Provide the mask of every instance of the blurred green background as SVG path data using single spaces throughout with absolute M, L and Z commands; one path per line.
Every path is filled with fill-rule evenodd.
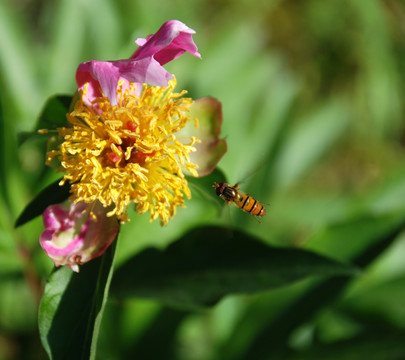
M 42 223 L 40 218 L 15 231 L 13 227 L 15 219 L 35 194 L 59 176 L 44 167 L 45 141 L 37 136 L 19 146 L 18 134 L 32 130 L 47 98 L 55 94 L 72 94 L 75 90 L 75 71 L 79 63 L 90 59 L 107 60 L 126 58 L 136 49 L 132 41 L 156 31 L 165 20 L 179 19 L 198 32 L 194 37 L 203 59 L 199 60 L 187 54 L 166 66 L 177 77 L 178 87 L 187 89 L 193 98 L 211 95 L 223 102 L 223 131 L 229 150 L 219 165 L 230 183 L 242 181 L 241 188 L 266 204 L 267 213 L 260 224 L 252 217 L 232 207 L 220 210 L 197 193 L 165 228 L 148 222 L 148 215 L 138 217 L 132 212 L 132 221 L 124 225 L 118 251 L 118 264 L 147 246 L 163 247 L 196 225 L 216 223 L 242 229 L 274 245 L 303 247 L 349 262 L 363 253 L 378 231 L 390 227 L 389 216 L 405 212 L 405 91 L 405 2 L 398 0 L 169 0 L 165 1 L 83 0 L 0 0 L 0 347 L 0 359 L 46 359 L 37 334 L 37 310 L 43 285 L 53 266 L 38 244 Z M 189 360 L 222 359 L 347 359 L 405 359 L 405 236 L 400 236 L 376 253 L 362 275 L 348 283 L 330 282 L 326 288 L 311 280 L 253 296 L 229 296 L 211 309 L 194 312 L 163 308 L 157 303 L 142 300 L 126 302 L 109 301 L 103 321 L 99 343 L 98 359 L 152 358 Z

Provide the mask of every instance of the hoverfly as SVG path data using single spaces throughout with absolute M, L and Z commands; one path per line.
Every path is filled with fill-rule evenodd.
M 249 195 L 242 192 L 239 189 L 238 183 L 233 186 L 225 182 L 222 182 L 218 184 L 215 181 L 213 186 L 215 189 L 217 196 L 221 197 L 228 204 L 234 203 L 236 206 L 246 212 L 258 217 L 261 217 L 265 215 L 265 210 L 263 205 L 258 201 Z

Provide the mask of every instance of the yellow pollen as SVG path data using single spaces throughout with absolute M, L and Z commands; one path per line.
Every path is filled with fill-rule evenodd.
M 112 207 L 107 216 L 117 216 L 122 222 L 127 221 L 127 208 L 130 203 L 135 203 L 138 215 L 150 211 L 150 221 L 160 218 L 162 224 L 166 224 L 175 215 L 177 206 L 184 206 L 184 196 L 190 198 L 191 194 L 183 170 L 189 171 L 192 175 L 197 176 L 197 165 L 190 162 L 190 152 L 195 151 L 194 144 L 199 141 L 194 137 L 176 139 L 176 133 L 190 123 L 189 109 L 193 101 L 189 98 L 183 97 L 187 92 L 174 93 L 176 81 L 172 80 L 166 88 L 145 85 L 138 96 L 134 84 L 129 82 L 129 89 L 123 90 L 125 84 L 120 81 L 117 92 L 118 104 L 113 107 L 105 96 L 95 99 L 90 106 L 86 104 L 87 94 L 87 86 L 83 90 L 80 99 L 76 103 L 73 111 L 67 115 L 69 126 L 57 129 L 64 140 L 57 150 L 48 151 L 47 158 L 49 164 L 56 156 L 61 162 L 61 170 L 65 174 L 61 184 L 67 181 L 71 183 L 71 201 L 91 203 L 98 200 L 106 207 Z

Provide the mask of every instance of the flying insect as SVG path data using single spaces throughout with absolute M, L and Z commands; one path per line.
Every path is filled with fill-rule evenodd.
M 238 183 L 233 186 L 225 182 L 222 182 L 218 184 L 215 181 L 213 186 L 215 189 L 217 196 L 221 197 L 228 205 L 234 203 L 237 207 L 250 214 L 255 216 L 260 217 L 264 216 L 266 212 L 264 206 L 258 201 L 251 196 L 242 192 L 239 188 Z

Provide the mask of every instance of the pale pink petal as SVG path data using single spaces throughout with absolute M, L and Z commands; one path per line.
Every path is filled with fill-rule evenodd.
M 152 58 L 145 58 L 140 60 L 135 61 L 131 60 L 120 60 L 118 65 L 120 69 L 121 76 L 129 81 L 137 83 L 145 83 L 153 86 L 157 86 L 166 87 L 169 80 L 173 79 L 173 75 L 166 71 L 157 61 Z
M 225 140 L 219 138 L 222 122 L 222 107 L 220 102 L 216 99 L 212 97 L 206 97 L 195 100 L 190 110 L 191 119 L 198 118 L 199 125 L 198 129 L 193 129 L 192 134 L 190 128 L 187 128 L 188 136 L 195 135 L 201 142 L 194 145 L 197 151 L 190 154 L 190 160 L 198 165 L 198 169 L 197 169 L 199 176 L 205 176 L 212 172 L 220 160 L 227 150 L 227 144 Z

